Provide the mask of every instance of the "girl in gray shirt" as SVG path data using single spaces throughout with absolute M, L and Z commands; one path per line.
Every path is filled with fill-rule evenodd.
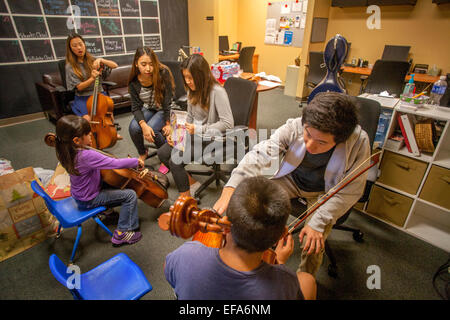
M 200 161 L 196 157 L 203 154 L 194 148 L 194 141 L 202 141 L 200 144 L 196 143 L 195 146 L 199 145 L 202 149 L 211 142 L 211 139 L 206 139 L 206 137 L 212 137 L 223 134 L 226 130 L 234 128 L 234 121 L 227 93 L 220 85 L 211 73 L 209 64 L 201 54 L 193 54 L 181 64 L 185 87 L 188 93 L 188 113 L 185 126 L 189 136 L 186 143 L 184 152 L 172 147 L 171 143 L 167 143 L 158 149 L 158 155 L 160 159 L 171 171 L 178 189 L 181 195 L 191 196 L 191 191 L 194 191 L 201 184 L 195 181 L 185 170 L 184 166 L 192 161 Z

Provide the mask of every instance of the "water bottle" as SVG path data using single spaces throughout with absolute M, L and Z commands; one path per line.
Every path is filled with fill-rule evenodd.
M 435 82 L 432 88 L 430 96 L 430 104 L 433 105 L 440 105 L 440 101 L 446 90 L 447 86 L 447 84 L 445 80 L 447 76 L 441 76 L 439 80 Z

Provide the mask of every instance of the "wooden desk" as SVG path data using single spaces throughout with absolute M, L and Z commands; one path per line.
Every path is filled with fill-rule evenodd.
M 345 73 L 350 73 L 362 75 L 370 75 L 372 71 L 372 69 L 365 67 L 354 67 L 344 66 L 340 69 Z M 439 76 L 433 76 L 426 74 L 422 74 L 416 73 L 414 77 L 414 81 L 417 82 L 429 83 L 433 83 L 439 80 Z M 405 77 L 405 81 L 409 81 L 412 75 L 408 75 Z
M 219 55 L 219 63 L 220 61 L 229 60 L 238 60 L 239 58 L 239 53 L 235 53 L 237 54 L 229 55 Z M 253 71 L 254 73 L 258 73 L 258 68 L 259 54 L 254 54 L 252 60 Z

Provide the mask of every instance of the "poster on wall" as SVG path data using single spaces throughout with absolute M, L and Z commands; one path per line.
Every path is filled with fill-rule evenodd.
M 128 55 L 136 50 L 137 46 L 146 42 L 150 43 L 156 52 L 163 52 L 160 19 L 159 0 L 0 0 L 0 52 L 5 53 L 0 58 L 0 65 L 4 65 L 47 62 L 59 60 L 65 55 L 65 41 L 70 33 L 75 32 L 83 36 L 86 42 L 88 51 L 97 56 L 120 55 Z
M 265 34 L 265 44 L 298 47 L 302 47 L 307 10 L 307 0 L 297 0 L 293 1 L 269 2 L 267 8 L 267 12 Z

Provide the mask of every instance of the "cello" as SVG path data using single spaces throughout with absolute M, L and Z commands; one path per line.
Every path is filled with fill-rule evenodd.
M 87 103 L 87 109 L 91 119 L 90 121 L 93 138 L 92 140 L 95 148 L 99 149 L 103 149 L 114 146 L 117 140 L 117 131 L 113 121 L 113 115 L 114 103 L 111 98 L 100 93 L 100 73 L 95 80 L 93 95 L 88 98 Z M 99 70 L 101 73 L 103 66 Z
M 186 239 L 193 236 L 192 241 L 198 241 L 209 247 L 220 248 L 224 246 L 224 228 L 231 228 L 231 223 L 227 217 L 221 217 L 218 213 L 211 209 L 199 209 L 197 205 L 197 201 L 191 197 L 185 196 L 180 196 L 170 208 L 168 212 L 161 215 L 158 219 L 159 228 L 165 231 L 169 231 L 172 235 Z M 270 264 L 277 264 L 275 250 L 269 248 L 263 253 L 262 260 Z
M 159 208 L 168 197 L 167 191 L 169 184 L 167 177 L 157 172 L 146 169 L 140 171 L 133 168 L 126 168 L 122 169 L 107 169 L 101 170 L 101 176 L 104 182 L 113 187 L 121 189 L 127 188 L 135 191 L 139 199 L 140 199 L 148 205 L 155 208 Z M 53 133 L 47 133 L 44 140 L 48 146 L 55 147 L 56 141 L 56 135 Z M 100 150 L 94 148 L 90 148 L 109 157 L 115 157 Z
M 325 76 L 312 91 L 308 97 L 308 103 L 310 103 L 317 93 L 322 92 L 326 92 L 331 91 L 344 93 L 345 90 L 341 83 L 338 81 L 339 75 L 338 73 L 348 53 L 348 44 L 346 40 L 342 35 L 336 34 L 327 44 L 324 53 L 324 61 L 327 68 L 327 72 Z

